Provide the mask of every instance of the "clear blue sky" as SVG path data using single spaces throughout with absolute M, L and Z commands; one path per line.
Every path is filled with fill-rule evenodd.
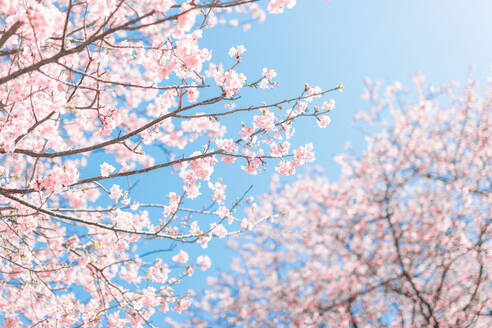
M 241 44 L 248 48 L 240 69 L 253 79 L 263 66 L 276 69 L 281 87 L 273 92 L 260 93 L 265 99 L 252 99 L 250 103 L 257 103 L 262 100 L 286 98 L 298 94 L 306 82 L 326 88 L 331 88 L 342 82 L 345 87 L 343 93 L 333 93 L 337 106 L 333 112 L 331 125 L 325 129 L 318 129 L 314 121 L 307 120 L 297 126 L 296 145 L 313 141 L 317 156 L 315 165 L 322 166 L 329 178 L 336 178 L 339 171 L 333 160 L 333 155 L 342 152 L 346 141 L 350 141 L 359 149 L 363 147 L 363 135 L 350 124 L 351 117 L 365 105 L 360 96 L 363 90 L 362 79 L 367 76 L 387 82 L 398 80 L 410 88 L 409 78 L 419 72 L 424 73 L 429 81 L 437 84 L 454 80 L 463 81 L 471 71 L 471 66 L 475 65 L 473 76 L 484 82 L 492 63 L 492 1 L 488 0 L 370 0 L 333 0 L 327 4 L 322 0 L 298 0 L 297 6 L 281 15 L 270 15 L 264 24 L 253 24 L 251 31 L 243 32 L 237 28 L 220 27 L 205 33 L 201 45 L 213 50 L 213 62 L 230 61 L 226 53 L 231 46 Z M 240 195 L 250 184 L 254 183 L 253 196 L 267 191 L 271 170 L 256 178 L 240 173 L 236 167 L 226 171 L 225 178 L 230 195 Z M 208 273 L 212 275 L 216 268 L 226 270 L 233 253 L 224 248 L 224 242 L 211 242 L 206 252 L 212 259 L 214 266 Z M 157 195 L 158 186 L 154 188 L 155 176 L 141 177 L 137 191 L 140 199 L 144 199 L 146 192 L 151 199 L 165 197 L 161 190 Z M 205 273 L 197 272 L 183 284 L 183 289 L 204 287 Z M 195 256 L 204 252 L 193 247 L 185 249 Z M 168 172 L 162 171 L 162 181 L 166 181 Z

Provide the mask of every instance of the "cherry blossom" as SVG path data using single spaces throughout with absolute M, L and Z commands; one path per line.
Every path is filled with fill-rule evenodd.
M 100 165 L 101 172 L 101 176 L 106 177 L 108 176 L 115 171 L 115 167 L 105 162 L 104 163 Z
M 172 258 L 173 261 L 179 263 L 186 263 L 188 261 L 189 257 L 187 253 L 185 251 L 181 250 L 180 249 L 179 253 Z
M 254 128 L 257 129 L 264 129 L 268 131 L 269 131 L 275 128 L 275 118 L 273 113 L 265 109 L 264 109 L 262 115 L 258 115 L 254 116 Z
M 113 185 L 110 189 L 110 198 L 116 201 L 118 199 L 122 196 L 122 191 L 119 185 Z
M 211 267 L 211 258 L 205 255 L 201 255 L 197 257 L 197 263 L 202 271 L 205 271 Z
M 271 80 L 277 76 L 277 73 L 272 69 L 263 68 L 262 72 L 263 76 Z
M 321 128 L 325 128 L 327 125 L 331 123 L 331 121 L 330 117 L 326 116 L 321 116 L 323 117 L 319 117 L 317 122 L 319 127 Z

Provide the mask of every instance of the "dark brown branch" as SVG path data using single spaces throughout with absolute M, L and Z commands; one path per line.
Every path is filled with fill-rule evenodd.
M 5 32 L 3 34 L 1 38 L 0 39 L 0 49 L 1 49 L 10 37 L 15 34 L 22 24 L 22 23 L 23 22 L 17 21 Z

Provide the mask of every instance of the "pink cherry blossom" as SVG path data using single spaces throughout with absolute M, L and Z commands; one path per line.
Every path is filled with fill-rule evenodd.
M 187 91 L 188 97 L 188 101 L 191 103 L 195 102 L 197 99 L 199 95 L 199 90 L 198 92 L 197 88 L 188 88 Z
M 116 108 L 109 106 L 111 107 L 102 107 L 99 111 L 99 118 L 101 122 L 102 128 L 99 133 L 103 136 L 109 135 L 122 121 L 121 114 Z
M 285 7 L 290 8 L 291 8 L 296 4 L 296 0 L 270 0 L 270 1 L 267 8 L 269 12 L 274 13 L 281 13 L 283 12 Z
M 283 161 L 280 161 L 275 169 L 279 174 L 289 176 L 294 174 L 296 165 L 295 162 L 291 161 L 281 160 Z
M 212 223 L 210 226 L 211 231 L 212 229 L 213 234 L 220 238 L 223 238 L 227 235 L 227 231 L 225 227 L 221 224 Z
M 248 165 L 246 166 L 241 166 L 242 169 L 249 174 L 255 175 L 258 173 L 260 165 L 261 165 L 261 160 L 259 159 L 251 159 L 249 160 L 248 161 Z
M 115 184 L 115 185 L 112 186 L 110 190 L 110 198 L 116 201 L 117 200 L 122 197 L 123 194 L 121 189 L 120 186 Z
M 179 300 L 178 301 L 174 310 L 176 312 L 180 313 L 185 310 L 191 305 L 192 301 L 190 298 L 183 298 Z
M 275 118 L 273 113 L 265 109 L 263 115 L 258 115 L 254 116 L 254 128 L 257 129 L 261 129 L 272 130 L 275 126 Z
M 238 57 L 243 54 L 246 50 L 244 46 L 242 45 L 240 45 L 236 47 L 232 47 L 229 51 L 229 53 L 228 53 L 230 57 Z
M 111 165 L 105 162 L 104 163 L 100 165 L 101 175 L 101 176 L 105 177 L 108 176 L 115 171 L 115 168 Z
M 331 118 L 329 116 L 323 115 L 325 116 L 319 116 L 317 121 L 318 125 L 320 128 L 324 128 L 328 126 L 327 125 L 331 123 Z
M 315 158 L 314 152 L 312 151 L 313 149 L 313 144 L 309 143 L 294 150 L 294 157 L 296 165 L 297 166 L 302 165 L 307 162 L 313 162 Z
M 180 263 L 186 263 L 188 261 L 189 257 L 187 253 L 185 251 L 181 250 L 180 250 L 178 254 L 174 256 L 173 256 L 172 260 L 175 262 Z
M 205 271 L 211 267 L 211 260 L 209 256 L 205 255 L 201 255 L 197 257 L 197 263 L 202 271 Z
M 262 89 L 266 89 L 270 88 L 270 82 L 265 78 L 263 78 L 260 82 L 259 87 Z
M 224 218 L 228 216 L 230 213 L 229 209 L 228 208 L 224 206 L 220 206 L 217 210 L 217 214 L 220 218 Z
M 225 139 L 219 138 L 215 141 L 218 147 L 228 153 L 235 153 L 237 148 L 236 144 L 232 138 Z
M 277 76 L 277 73 L 272 69 L 263 68 L 262 73 L 263 76 L 271 80 Z
M 224 88 L 227 97 L 231 97 L 237 94 L 239 90 L 243 87 L 246 82 L 246 77 L 243 73 L 239 73 L 239 74 L 235 71 L 234 70 L 230 70 L 221 75 L 219 84 L 221 84 Z
M 335 100 L 331 98 L 329 102 L 324 102 L 322 106 L 322 109 L 326 111 L 330 111 L 335 108 Z
M 242 139 L 245 140 L 249 138 L 254 132 L 254 129 L 252 128 L 242 128 L 240 132 L 241 136 Z
M 272 143 L 270 145 L 270 155 L 276 157 L 282 157 L 282 156 L 287 154 L 289 150 L 290 146 L 290 143 L 287 141 L 283 142 L 279 142 L 278 144 Z
M 213 196 L 212 194 L 211 198 L 213 201 L 217 201 L 221 205 L 226 198 L 226 193 L 225 191 L 227 186 L 219 181 L 214 183 L 209 182 L 208 185 L 210 189 L 214 191 Z

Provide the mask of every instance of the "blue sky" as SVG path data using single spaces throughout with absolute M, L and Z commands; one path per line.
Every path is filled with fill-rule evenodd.
M 325 175 L 335 179 L 340 171 L 332 159 L 334 155 L 343 151 L 345 142 L 350 140 L 357 149 L 363 149 L 364 136 L 351 123 L 352 116 L 366 106 L 360 96 L 363 90 L 363 78 L 367 76 L 389 83 L 399 79 L 406 87 L 411 87 L 409 78 L 417 73 L 424 73 L 429 81 L 437 84 L 453 80 L 464 81 L 470 72 L 483 83 L 492 63 L 492 2 L 488 0 L 415 0 L 411 1 L 383 0 L 333 0 L 327 4 L 321 0 L 299 0 L 297 6 L 281 15 L 270 15 L 264 24 L 253 24 L 251 31 L 243 32 L 239 28 L 219 27 L 205 33 L 201 45 L 213 50 L 213 62 L 230 62 L 227 52 L 231 46 L 244 45 L 247 51 L 239 69 L 252 78 L 256 77 L 263 67 L 273 68 L 277 71 L 280 88 L 259 94 L 264 98 L 244 99 L 251 104 L 270 99 L 281 99 L 296 95 L 303 89 L 305 82 L 327 89 L 343 83 L 345 87 L 343 92 L 332 95 L 338 105 L 331 115 L 333 123 L 325 129 L 318 129 L 314 121 L 307 120 L 298 125 L 294 145 L 314 142 L 317 158 L 315 165 L 324 167 Z M 225 170 L 224 179 L 228 186 L 229 196 L 239 196 L 253 182 L 253 196 L 267 191 L 271 170 L 256 178 L 239 172 L 237 167 Z M 212 242 L 206 252 L 212 259 L 214 266 L 208 273 L 212 274 L 217 269 L 226 270 L 233 253 L 226 249 L 222 241 Z M 142 177 L 137 190 L 140 199 L 155 198 L 160 186 L 155 186 L 156 176 Z M 183 284 L 183 289 L 204 287 L 205 273 L 197 272 Z M 204 253 L 201 249 L 186 248 L 195 256 Z M 161 179 L 166 182 L 168 172 L 163 170 Z M 166 195 L 159 190 L 159 198 Z

